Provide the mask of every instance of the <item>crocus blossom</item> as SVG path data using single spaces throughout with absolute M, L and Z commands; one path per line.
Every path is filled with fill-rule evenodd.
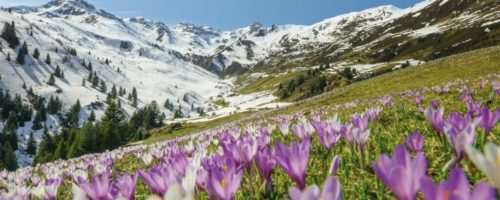
M 431 124 L 436 133 L 442 133 L 444 132 L 443 121 L 444 108 L 443 107 L 439 109 L 434 109 L 430 107 L 428 107 L 425 112 L 425 116 L 426 118 Z
M 306 188 L 303 190 L 297 189 L 299 188 L 294 187 L 289 190 L 289 193 L 291 200 L 340 200 L 341 198 L 341 194 L 340 183 L 337 178 L 331 176 L 329 177 L 328 177 L 323 186 L 322 190 L 320 192 L 320 188 L 316 185 L 310 186 Z
M 151 168 L 146 172 L 139 170 L 138 173 L 143 180 L 149 187 L 153 193 L 159 196 L 164 196 L 165 193 L 170 185 L 173 184 L 174 180 L 174 176 L 172 171 L 170 170 L 165 169 L 165 167 L 161 164 L 159 165 Z
M 275 146 L 276 154 L 275 159 L 278 164 L 289 176 L 292 180 L 296 182 L 297 186 L 302 189 L 305 188 L 306 169 L 308 162 L 310 148 L 311 144 L 310 145 L 310 140 L 304 140 L 300 143 L 294 142 L 288 147 L 283 144 L 279 142 Z
M 212 166 L 210 170 L 209 168 L 208 188 L 211 194 L 219 199 L 224 200 L 232 200 L 237 191 L 240 185 L 243 173 L 243 169 L 234 165 L 229 165 L 220 167 L 218 166 Z
M 398 199 L 409 200 L 415 199 L 416 195 L 420 188 L 420 179 L 426 175 L 427 165 L 426 157 L 422 154 L 417 154 L 413 161 L 410 156 L 402 145 L 398 145 L 395 150 L 391 159 L 383 154 L 379 156 L 379 162 L 373 161 L 373 170 L 378 177 L 394 194 Z
M 138 177 L 138 173 L 134 173 L 136 174 L 133 176 L 128 175 L 128 174 L 120 176 L 121 175 L 117 175 L 116 182 L 112 183 L 111 190 L 112 193 L 115 198 L 118 198 L 126 200 L 130 200 L 135 199 L 135 190 Z
M 458 112 L 452 112 L 447 120 L 444 121 L 444 129 L 446 136 L 448 140 L 455 152 L 456 159 L 459 160 L 463 157 L 464 151 L 465 146 L 471 145 L 475 142 L 476 136 L 475 128 L 478 124 L 478 120 L 473 120 L 470 115 L 466 114 L 463 118 Z
M 423 177 L 421 181 L 422 189 L 422 193 L 425 199 L 439 200 L 456 199 L 463 199 L 486 200 L 491 200 L 495 199 L 496 194 L 494 189 L 484 182 L 478 184 L 472 192 L 470 191 L 469 182 L 464 172 L 460 168 L 456 168 L 451 171 L 448 180 L 443 181 L 437 185 L 433 183 L 432 179 L 428 177 Z
M 424 140 L 422 135 L 417 131 L 415 131 L 413 135 L 408 136 L 405 140 L 408 147 L 410 149 L 415 153 L 419 153 L 422 152 L 424 144 Z
M 496 145 L 493 143 L 487 143 L 484 149 L 484 154 L 475 149 L 471 146 L 466 146 L 466 150 L 467 154 L 470 159 L 475 165 L 478 168 L 483 172 L 500 192 L 500 146 Z
M 479 125 L 487 134 L 490 133 L 493 128 L 498 122 L 500 119 L 500 109 L 495 110 L 497 111 L 492 112 L 488 109 L 486 108 L 480 111 L 480 118 Z
M 271 174 L 275 167 L 276 161 L 274 157 L 275 157 L 274 149 L 267 147 L 265 149 L 261 150 L 258 151 L 255 158 L 255 162 L 260 175 L 262 180 L 269 184 L 271 183 Z
M 86 194 L 90 199 L 95 200 L 104 200 L 113 199 L 112 193 L 110 191 L 110 176 L 109 171 L 105 171 L 102 175 L 97 175 L 93 176 L 91 181 L 90 183 L 83 179 L 84 178 L 79 177 L 78 182 L 80 186 L 79 186 Z

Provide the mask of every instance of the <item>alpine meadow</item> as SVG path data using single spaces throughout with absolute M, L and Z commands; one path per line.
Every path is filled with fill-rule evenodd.
M 399 6 L 411 0 L 336 1 L 340 14 L 325 13 L 332 17 L 310 24 L 284 24 L 266 25 L 255 23 L 242 28 L 222 30 L 211 26 L 182 22 L 172 24 L 147 18 L 160 15 L 166 18 L 182 18 L 178 12 L 156 12 L 145 6 L 136 7 L 147 17 L 133 17 L 131 12 L 107 11 L 95 5 L 108 5 L 118 10 L 137 5 L 133 2 L 113 0 L 54 0 L 40 4 L 0 0 L 0 200 L 132 200 L 137 199 L 160 200 L 338 200 L 342 199 L 457 200 L 500 200 L 500 0 L 415 0 L 408 8 L 382 4 L 390 1 Z M 235 19 L 220 22 L 226 28 L 239 17 L 256 21 L 252 15 L 231 16 L 233 12 L 257 1 L 223 5 L 210 16 Z M 182 3 L 164 0 L 156 6 L 171 6 L 189 15 L 208 15 L 196 9 L 185 9 Z M 290 13 L 297 0 L 290 0 L 290 4 L 276 8 L 275 15 L 261 14 L 271 21 L 278 19 L 282 11 Z M 313 14 L 306 11 L 294 14 L 298 18 L 313 19 Z M 352 12 L 339 5 L 351 6 L 368 8 L 360 11 Z M 306 10 L 306 4 L 327 3 L 318 1 L 300 1 Z M 203 7 L 201 0 L 192 0 L 194 5 Z M 374 2 L 381 6 L 369 8 Z

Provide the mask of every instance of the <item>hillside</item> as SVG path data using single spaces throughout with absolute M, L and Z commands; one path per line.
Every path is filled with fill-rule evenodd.
M 431 199 L 432 194 L 419 181 L 425 182 L 429 187 L 441 181 L 452 181 L 456 178 L 464 179 L 462 194 L 472 199 L 495 199 L 497 195 L 494 186 L 484 180 L 494 180 L 489 172 L 483 168 L 478 154 L 471 148 L 497 148 L 486 142 L 498 143 L 498 118 L 486 127 L 482 122 L 475 125 L 472 119 L 482 121 L 491 111 L 496 116 L 500 107 L 498 81 L 499 47 L 492 47 L 441 59 L 419 66 L 415 66 L 353 84 L 320 97 L 281 110 L 258 114 L 256 118 L 214 127 L 210 130 L 149 145 L 132 146 L 101 154 L 91 154 L 79 158 L 39 165 L 1 174 L 3 187 L 8 189 L 1 194 L 3 198 L 15 195 L 53 195 L 58 198 L 67 199 L 74 195 L 91 196 L 99 183 L 108 186 L 100 195 L 120 196 L 142 199 L 151 196 L 170 198 L 205 199 L 214 196 L 220 199 L 268 198 L 272 199 L 299 198 L 308 190 L 317 196 L 328 195 L 324 199 L 356 198 L 367 199 L 420 198 Z M 448 127 L 465 130 L 459 127 L 473 127 L 457 134 L 462 135 L 471 134 L 475 136 L 462 143 L 453 139 L 455 133 L 449 128 L 442 129 L 433 122 L 440 119 Z M 406 192 L 402 192 L 392 183 L 402 179 L 409 183 Z M 386 175 L 393 166 L 407 171 L 400 176 Z M 432 120 L 427 113 L 440 112 L 441 108 L 445 111 L 441 117 Z M 163 187 L 156 184 L 151 178 L 172 183 Z M 231 191 L 225 192 L 214 189 L 218 186 L 224 188 L 231 185 Z M 457 116 L 465 125 L 455 125 L 453 121 Z M 370 87 L 370 93 L 358 92 L 360 88 Z M 295 170 L 289 170 L 292 164 L 299 167 Z M 51 182 L 36 181 L 50 178 Z M 391 84 L 393 80 L 403 84 Z M 237 155 L 250 155 L 243 158 Z
M 272 25 L 268 27 L 257 23 L 239 29 L 222 31 L 212 27 L 185 23 L 170 25 L 142 17 L 120 18 L 83 0 L 54 0 L 40 6 L 21 6 L 0 9 L 0 23 L 5 28 L 11 25 L 19 43 L 13 46 L 6 37 L 1 37 L 0 68 L 0 88 L 5 101 L 16 105 L 4 104 L 0 119 L 2 132 L 12 138 L 15 153 L 21 166 L 31 165 L 36 156 L 25 152 L 31 144 L 40 145 L 46 132 L 57 139 L 69 132 L 80 132 L 88 122 L 99 128 L 112 101 L 117 105 L 124 118 L 120 126 L 122 141 L 110 145 L 114 147 L 138 142 L 149 136 L 154 136 L 147 141 L 155 141 L 158 133 L 165 130 L 175 136 L 209 127 L 200 124 L 218 124 L 273 108 L 289 106 L 296 102 L 339 89 L 348 88 L 360 81 L 406 67 L 418 65 L 447 56 L 493 46 L 499 45 L 498 1 L 490 0 L 481 1 L 469 0 L 456 1 L 438 0 L 427 0 L 408 8 L 399 8 L 387 5 L 333 17 L 311 25 Z M 105 145 L 89 152 L 98 152 L 111 149 Z M 24 50 L 26 55 L 19 61 L 19 56 Z M 59 148 L 70 150 L 71 144 Z M 69 158 L 65 155 L 57 158 Z

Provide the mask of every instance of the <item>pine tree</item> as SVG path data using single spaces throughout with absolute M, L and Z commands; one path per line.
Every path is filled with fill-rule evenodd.
M 6 40 L 9 44 L 10 49 L 11 48 L 14 48 L 18 46 L 20 42 L 18 37 L 17 37 L 15 29 L 15 24 L 13 20 L 11 24 L 7 23 L 5 23 L 2 33 L 0 37 L 1 37 Z
M 37 112 L 33 121 L 32 130 L 41 130 L 39 129 L 43 128 L 42 123 L 40 123 L 44 120 L 42 120 L 42 116 L 40 112 Z
M 52 64 L 51 63 L 51 58 L 48 52 L 45 60 L 45 63 L 48 65 Z
M 123 110 L 118 107 L 112 100 L 105 112 L 104 116 L 100 125 L 100 129 L 103 135 L 103 143 L 102 148 L 103 150 L 114 149 L 118 147 L 123 143 L 122 139 L 126 139 L 127 135 L 126 136 L 127 132 L 123 130 L 125 126 L 125 116 Z
M 36 150 L 37 146 L 33 133 L 34 132 L 31 132 L 28 140 L 26 152 L 27 153 L 30 155 L 34 155 L 36 154 Z
M 8 116 L 7 120 L 5 124 L 5 129 L 8 131 L 13 131 L 17 130 L 19 126 L 18 125 L 19 121 L 17 115 L 14 111 L 11 111 L 9 115 Z
M 65 159 L 67 158 L 67 153 L 66 144 L 62 139 L 58 144 L 54 153 L 54 157 L 53 155 L 52 160 Z
M 60 109 L 60 101 L 59 103 L 58 99 L 59 98 L 55 99 L 51 96 L 49 101 L 47 105 L 47 113 L 51 115 L 53 115 L 57 114 Z
M 54 69 L 54 73 L 53 74 L 57 77 L 61 77 L 61 70 L 59 66 L 60 65 L 57 65 L 55 71 Z
M 138 103 L 138 98 L 137 91 L 135 87 L 133 87 L 132 96 L 132 105 L 133 107 L 137 107 Z
M 38 49 L 36 47 L 33 54 L 33 56 L 35 59 L 39 59 L 40 55 L 40 53 Z
M 5 167 L 7 170 L 12 171 L 16 170 L 18 167 L 17 159 L 12 148 L 9 143 L 7 143 L 3 145 L 4 158 L 2 159 Z
M 93 67 L 91 61 L 89 60 L 88 66 L 88 70 L 92 71 L 93 69 Z
M 85 78 L 83 78 L 82 82 L 82 86 L 85 87 L 86 85 L 85 86 L 86 82 Z
M 74 106 L 72 106 L 67 114 L 68 122 L 68 127 L 77 128 L 79 124 L 79 116 L 81 108 L 80 102 L 78 99 Z
M 96 120 L 96 116 L 94 110 L 92 110 L 88 119 L 88 121 L 94 122 Z
M 107 89 L 107 88 L 105 83 L 102 79 L 100 85 L 101 92 L 106 93 Z
M 9 51 L 6 58 L 7 61 L 11 61 L 11 56 Z
M 53 86 L 55 83 L 54 73 L 53 75 L 52 73 L 47 83 L 49 85 Z
M 25 57 L 28 53 L 27 43 L 25 42 L 24 42 L 22 47 L 19 49 L 18 54 L 16 60 L 18 63 L 19 64 L 24 65 L 25 63 Z
M 96 88 L 97 87 L 99 83 L 99 79 L 97 75 L 95 74 L 94 74 L 92 82 L 92 87 Z
M 118 95 L 117 92 L 116 86 L 114 84 L 113 87 L 112 87 L 110 95 L 111 95 L 111 98 L 116 99 Z
M 35 165 L 37 163 L 42 163 L 53 160 L 52 159 L 53 155 L 57 147 L 54 139 L 49 133 L 47 128 L 45 128 L 43 134 L 42 138 L 42 142 L 40 143 L 39 148 L 35 157 L 34 161 Z

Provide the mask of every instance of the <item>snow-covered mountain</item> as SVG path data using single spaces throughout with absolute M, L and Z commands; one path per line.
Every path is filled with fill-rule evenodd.
M 27 43 L 30 54 L 25 65 L 17 64 L 14 59 L 21 45 L 12 50 L 2 38 L 2 49 L 0 56 L 0 88 L 22 96 L 27 103 L 27 90 L 24 85 L 43 97 L 57 96 L 63 101 L 65 111 L 79 99 L 84 108 L 81 112 L 81 124 L 88 117 L 90 110 L 95 110 L 98 118 L 103 114 L 107 94 L 101 91 L 101 87 L 91 87 L 91 83 L 81 84 L 93 71 L 106 84 L 108 91 L 113 86 L 125 88 L 128 94 L 134 87 L 138 90 L 139 108 L 155 100 L 161 105 L 167 99 L 181 106 L 186 116 L 198 117 L 191 107 L 200 107 L 209 112 L 215 111 L 219 114 L 227 114 L 239 108 L 259 107 L 276 99 L 270 92 L 244 96 L 232 96 L 231 91 L 234 77 L 248 72 L 252 73 L 264 69 L 277 69 L 299 67 L 339 62 L 354 62 L 373 63 L 409 59 L 428 60 L 465 51 L 499 44 L 500 6 L 498 0 L 426 0 L 412 7 L 403 9 L 388 5 L 337 16 L 311 25 L 274 25 L 267 27 L 257 23 L 236 30 L 224 31 L 209 27 L 185 23 L 170 25 L 141 17 L 121 18 L 98 8 L 83 0 L 54 0 L 44 5 L 35 7 L 21 6 L 0 10 L 0 24 L 15 22 L 16 32 L 21 41 Z M 219 110 L 209 101 L 223 95 L 236 106 Z M 64 78 L 57 78 L 54 86 L 46 84 L 58 65 L 64 72 Z M 124 109 L 130 114 L 136 110 L 126 97 L 119 97 Z M 29 122 L 25 127 L 19 129 L 18 134 L 24 142 L 31 131 Z M 52 133 L 58 130 L 58 119 L 49 120 Z M 40 59 L 33 59 L 34 48 L 41 52 Z M 161 108 L 168 117 L 172 117 L 174 112 Z M 53 61 L 48 65 L 44 61 L 47 53 Z M 41 130 L 35 133 L 40 139 Z M 12 62 L 6 59 L 10 55 Z M 92 63 L 91 71 L 88 63 Z
M 0 23 L 15 21 L 20 40 L 28 42 L 30 52 L 37 47 L 44 57 L 47 53 L 53 57 L 54 63 L 50 65 L 34 60 L 23 66 L 1 59 L 1 65 L 8 66 L 1 69 L 3 88 L 22 95 L 25 91 L 20 86 L 24 85 L 31 86 L 40 95 L 50 95 L 59 89 L 64 102 L 70 104 L 80 99 L 84 105 L 104 99 L 106 95 L 90 87 L 81 87 L 82 79 L 89 75 L 89 70 L 83 66 L 82 62 L 91 63 L 100 78 L 106 82 L 109 88 L 113 85 L 126 88 L 129 92 L 134 86 L 138 89 L 140 104 L 144 105 L 153 100 L 162 103 L 166 98 L 176 102 L 187 94 L 191 99 L 186 102 L 178 101 L 188 111 L 192 104 L 206 107 L 207 99 L 222 94 L 230 89 L 227 83 L 220 82 L 220 77 L 227 75 L 237 75 L 251 70 L 256 66 L 263 68 L 287 66 L 312 66 L 327 62 L 333 62 L 348 58 L 362 60 L 369 62 L 384 61 L 388 55 L 404 55 L 414 41 L 420 42 L 428 36 L 438 35 L 447 31 L 475 27 L 486 31 L 497 32 L 499 17 L 499 1 L 489 0 L 480 1 L 472 0 L 449 1 L 445 0 L 426 0 L 412 7 L 403 9 L 388 5 L 336 16 L 311 25 L 273 25 L 267 28 L 258 23 L 237 30 L 222 31 L 210 27 L 184 23 L 170 26 L 160 22 L 139 17 L 131 18 L 121 18 L 102 10 L 83 0 L 54 0 L 44 5 L 35 7 L 22 6 L 10 8 L 11 12 L 4 10 L 0 12 Z M 54 88 L 45 84 L 57 64 L 66 72 L 65 80 L 59 80 Z M 4 48 L 2 56 L 17 55 L 17 49 Z M 472 43 L 474 38 L 466 38 L 461 41 L 457 39 L 455 46 L 459 46 L 467 42 Z M 73 56 L 63 50 L 75 48 L 79 55 Z M 433 54 L 444 52 L 436 50 Z

